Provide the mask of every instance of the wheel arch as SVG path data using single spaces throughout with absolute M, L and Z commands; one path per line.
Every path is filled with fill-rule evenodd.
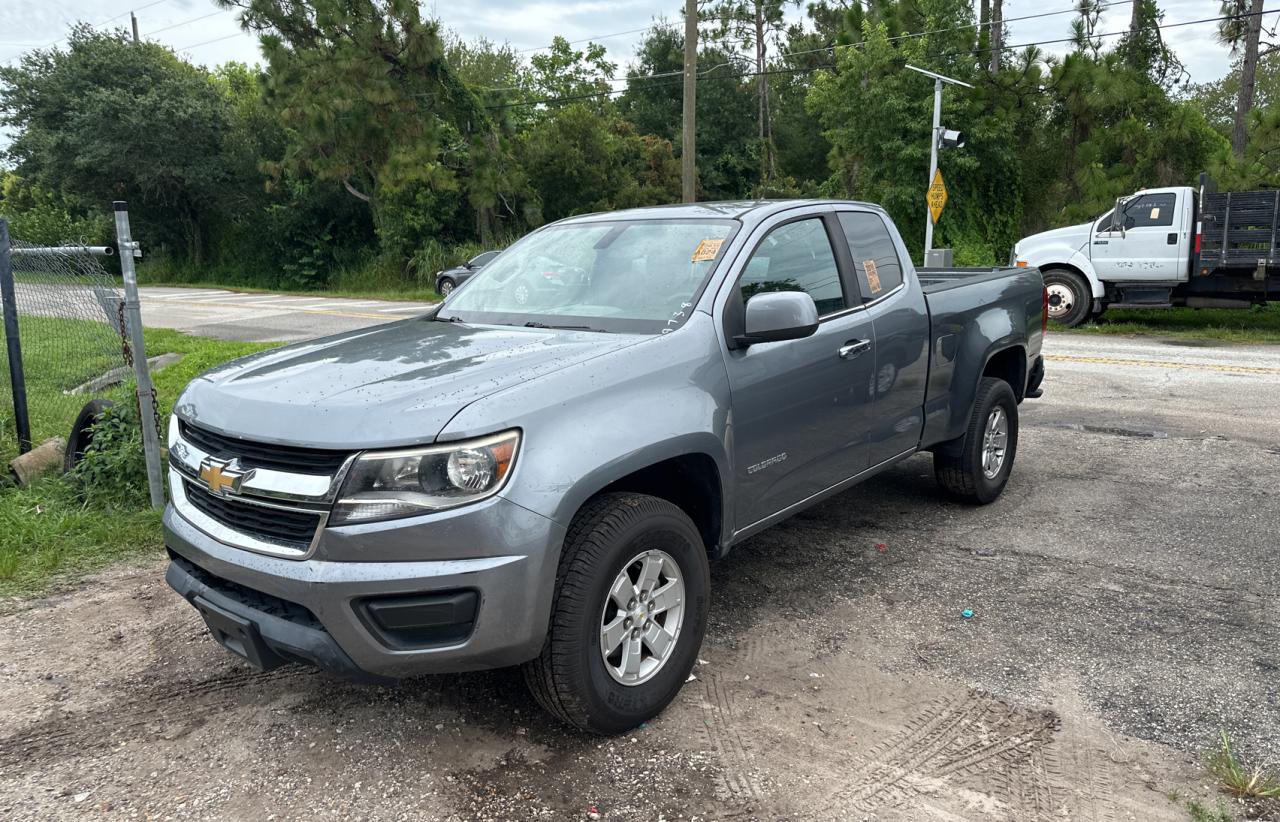
M 698 529 L 710 557 L 717 558 L 722 554 L 725 540 L 724 513 L 727 509 L 722 467 L 711 454 L 701 450 L 687 450 L 679 453 L 663 455 L 653 454 L 650 459 L 630 461 L 626 465 L 596 473 L 576 485 L 572 495 L 577 501 L 570 519 L 593 499 L 605 493 L 628 492 L 645 494 L 669 501 L 687 514 Z
M 1037 264 L 1043 274 L 1047 274 L 1055 270 L 1059 270 L 1072 273 L 1083 278 L 1090 287 L 1094 300 L 1101 300 L 1105 295 L 1105 286 L 1098 277 L 1091 263 L 1077 252 L 1068 261 L 1052 262 L 1045 262 Z

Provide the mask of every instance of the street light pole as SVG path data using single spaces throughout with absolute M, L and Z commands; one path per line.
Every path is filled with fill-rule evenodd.
M 931 134 L 931 142 L 930 163 L 928 177 L 928 185 L 932 185 L 937 171 L 938 159 L 939 135 L 941 124 L 942 78 L 935 77 L 934 86 L 934 98 Z M 926 229 L 924 249 L 926 257 L 932 248 L 934 227 L 933 216 L 926 201 Z
M 932 185 L 937 172 L 938 154 L 942 136 L 941 117 L 941 107 L 943 82 L 973 89 L 973 85 L 908 64 L 906 68 L 934 79 L 934 99 L 932 125 L 930 133 L 931 144 L 929 176 L 926 188 Z M 926 201 L 926 223 L 925 250 L 926 256 L 932 248 L 933 231 L 934 227 L 932 214 Z

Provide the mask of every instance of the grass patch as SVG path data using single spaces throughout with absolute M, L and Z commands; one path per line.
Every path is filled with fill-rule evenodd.
M 1249 767 L 1240 761 L 1231 746 L 1229 734 L 1225 730 L 1221 732 L 1220 745 L 1207 758 L 1206 767 L 1218 780 L 1223 790 L 1232 795 L 1247 799 L 1280 799 L 1280 777 L 1260 767 Z
M 1280 343 L 1280 305 L 1273 304 L 1238 310 L 1177 308 L 1165 309 L 1128 309 L 1108 310 L 1099 320 L 1068 330 L 1074 333 L 1145 335 L 1210 340 L 1238 343 Z
M 159 556 L 162 545 L 159 514 L 146 506 L 146 476 L 140 475 L 122 480 L 135 485 L 137 493 L 90 494 L 67 477 L 50 477 L 26 488 L 0 487 L 0 596 L 30 595 L 46 590 L 53 581 L 74 576 L 127 557 Z M 120 364 L 119 354 L 69 348 L 61 340 L 91 338 L 104 325 L 83 321 L 23 316 L 21 323 L 34 440 L 67 435 L 74 418 L 89 396 L 64 396 L 62 390 Z M 160 408 L 166 417 L 181 390 L 199 373 L 230 359 L 271 347 L 264 344 L 229 342 L 189 336 L 167 329 L 146 329 L 145 336 L 148 355 L 170 352 L 184 354 L 182 361 L 154 375 Z M 0 458 L 6 463 L 18 452 L 10 406 L 0 410 Z M 131 400 L 131 389 L 122 387 L 109 396 L 121 404 Z
M 1235 817 L 1226 806 L 1219 802 L 1215 807 L 1210 808 L 1195 800 L 1186 800 L 1184 807 L 1187 811 L 1192 822 L 1235 822 Z

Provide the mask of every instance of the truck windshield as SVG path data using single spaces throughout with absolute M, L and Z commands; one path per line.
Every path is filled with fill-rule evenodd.
M 531 234 L 512 246 L 456 291 L 439 312 L 436 319 L 477 323 L 573 328 L 631 333 L 663 333 L 684 323 L 738 225 L 737 221 L 714 219 L 661 219 L 653 220 L 608 220 L 553 225 Z

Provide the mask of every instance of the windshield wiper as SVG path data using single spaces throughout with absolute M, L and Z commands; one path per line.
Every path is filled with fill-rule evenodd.
M 577 330 L 601 333 L 607 333 L 606 331 L 589 326 L 583 325 L 570 325 L 548 324 L 536 321 L 524 322 L 524 327 L 534 328 L 564 330 Z
M 456 316 L 442 317 L 438 314 L 434 316 L 434 321 L 454 323 L 458 323 L 465 322 L 460 317 Z

